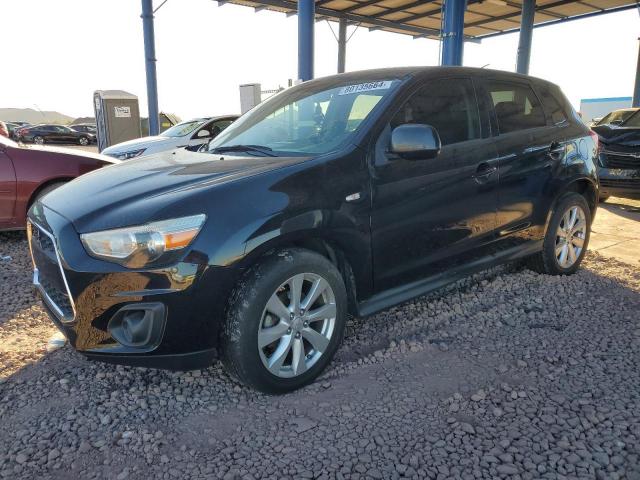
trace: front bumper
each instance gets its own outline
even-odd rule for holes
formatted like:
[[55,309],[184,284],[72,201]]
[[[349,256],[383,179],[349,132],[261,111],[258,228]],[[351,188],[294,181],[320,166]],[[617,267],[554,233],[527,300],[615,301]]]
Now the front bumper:
[[635,199],[640,199],[640,169],[610,169],[600,167],[598,172],[600,187],[600,197],[613,196]]
[[640,152],[635,149],[628,148],[616,150],[611,149],[614,147],[608,147],[601,150],[599,154],[599,164],[598,173],[600,184],[600,196],[616,196],[626,198],[640,199]]
[[[216,356],[221,322],[223,316],[226,295],[222,287],[219,296],[210,290],[212,284],[223,287],[229,283],[220,268],[207,265],[206,256],[193,252],[177,263],[165,267],[146,270],[131,270],[116,264],[95,259],[87,254],[72,224],[65,218],[37,202],[29,213],[28,230],[29,244],[34,265],[34,283],[52,320],[76,350],[90,358],[115,363],[181,370],[207,367]],[[133,331],[137,328],[142,332],[136,337],[139,341],[123,341],[121,324],[123,317],[132,311]],[[146,310],[154,312],[150,317],[148,329],[142,318]]]

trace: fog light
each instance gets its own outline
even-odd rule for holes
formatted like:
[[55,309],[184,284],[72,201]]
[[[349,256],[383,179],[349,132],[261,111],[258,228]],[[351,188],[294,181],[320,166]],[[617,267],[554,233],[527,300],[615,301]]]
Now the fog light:
[[165,308],[163,304],[157,303],[152,303],[148,304],[134,304],[128,305],[120,309],[110,320],[108,326],[108,331],[115,340],[122,345],[127,347],[131,347],[148,351],[157,347],[160,342],[165,321]]

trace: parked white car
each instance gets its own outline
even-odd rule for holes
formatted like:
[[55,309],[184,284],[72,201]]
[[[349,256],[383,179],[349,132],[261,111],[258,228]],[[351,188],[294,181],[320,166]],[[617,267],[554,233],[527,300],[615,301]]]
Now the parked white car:
[[126,160],[141,156],[185,147],[195,151],[207,144],[223,130],[237,119],[237,115],[221,116],[195,119],[180,123],[168,129],[157,136],[149,136],[120,143],[104,149],[101,153],[121,160]]

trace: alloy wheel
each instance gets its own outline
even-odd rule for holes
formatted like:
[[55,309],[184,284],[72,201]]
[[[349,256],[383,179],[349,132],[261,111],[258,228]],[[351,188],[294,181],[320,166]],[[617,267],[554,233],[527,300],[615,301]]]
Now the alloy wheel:
[[83,137],[82,136],[79,140],[80,145],[85,146],[89,143],[87,138]]
[[263,311],[258,330],[258,349],[263,364],[271,374],[283,378],[295,377],[309,370],[320,358],[328,348],[334,333],[337,313],[335,295],[329,283],[322,276],[312,273],[300,273],[282,283],[269,299]]
[[562,217],[556,233],[555,252],[557,262],[560,267],[565,268],[570,268],[576,263],[584,247],[587,231],[586,215],[581,206],[573,205],[566,211]]
[[37,135],[34,139],[34,143],[40,145],[44,144],[44,139],[42,137],[38,136]]

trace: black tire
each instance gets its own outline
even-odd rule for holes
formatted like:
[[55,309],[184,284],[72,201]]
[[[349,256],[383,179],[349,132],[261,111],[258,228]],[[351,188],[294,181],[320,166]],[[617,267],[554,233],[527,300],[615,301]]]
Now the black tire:
[[[532,270],[541,273],[553,275],[569,275],[575,273],[579,267],[587,251],[591,228],[591,211],[585,198],[580,194],[571,192],[562,197],[558,202],[551,217],[544,240],[542,251],[534,255],[527,259],[526,266]],[[583,247],[575,262],[567,268],[562,267],[558,261],[555,251],[556,247],[556,235],[564,214],[574,206],[578,206],[583,210],[586,222],[586,230]]]
[[[312,382],[325,368],[332,359],[342,340],[347,314],[347,297],[344,282],[339,272],[333,264],[324,257],[314,252],[297,248],[292,248],[268,255],[246,274],[239,283],[231,296],[221,341],[221,349],[223,364],[232,377],[244,384],[265,393],[286,393],[302,387]],[[272,374],[263,363],[258,345],[258,332],[267,303],[271,296],[287,279],[302,273],[309,273],[321,276],[330,286],[335,297],[336,313],[333,332],[326,348],[316,362],[303,373],[289,378],[285,378]]]
[[33,143],[35,144],[42,145],[45,143],[44,138],[40,136],[35,136],[33,139]]
[[600,195],[599,198],[599,202],[602,203],[606,202],[610,197],[610,195]]
[[81,136],[78,141],[80,145],[85,146],[89,145],[90,141],[89,140],[86,136]]

